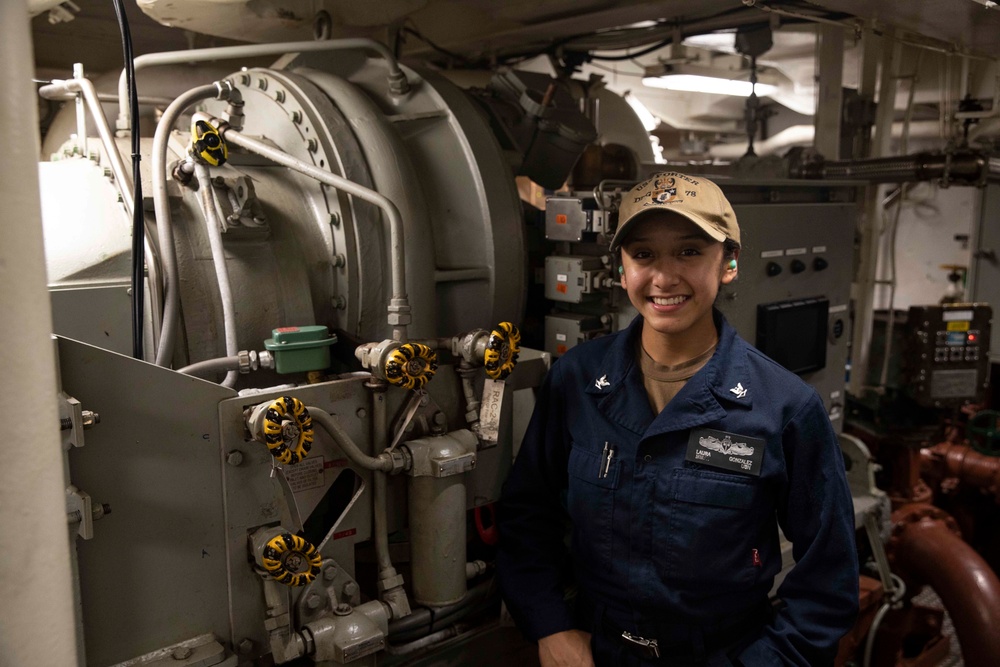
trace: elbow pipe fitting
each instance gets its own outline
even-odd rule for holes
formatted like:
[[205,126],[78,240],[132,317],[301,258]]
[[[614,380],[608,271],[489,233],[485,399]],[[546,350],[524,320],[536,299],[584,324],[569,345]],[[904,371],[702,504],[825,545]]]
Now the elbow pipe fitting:
[[926,504],[914,503],[893,511],[893,535],[889,543],[890,557],[895,569],[906,578],[930,585],[941,598],[953,621],[965,663],[969,667],[984,667],[995,665],[996,656],[1000,655],[1000,637],[995,630],[1000,624],[1000,580],[987,564],[959,535],[954,519],[939,509]]
[[996,502],[1000,503],[1000,457],[990,456],[974,451],[970,446],[944,442],[920,451],[921,467],[924,473],[933,478],[940,479],[947,477],[957,478],[961,483],[992,493]]

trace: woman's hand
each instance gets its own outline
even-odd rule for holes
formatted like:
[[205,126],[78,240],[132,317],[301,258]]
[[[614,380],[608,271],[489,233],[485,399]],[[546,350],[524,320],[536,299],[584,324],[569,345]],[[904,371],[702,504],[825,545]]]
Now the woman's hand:
[[595,667],[590,646],[591,634],[578,630],[568,630],[544,637],[539,640],[539,657],[542,667]]

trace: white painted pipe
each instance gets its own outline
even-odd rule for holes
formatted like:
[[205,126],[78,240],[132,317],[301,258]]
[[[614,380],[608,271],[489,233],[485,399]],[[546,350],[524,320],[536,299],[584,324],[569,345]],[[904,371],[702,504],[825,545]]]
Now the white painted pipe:
[[3,203],[3,239],[0,250],[0,331],[5,344],[0,345],[0,405],[30,407],[27,412],[20,411],[16,419],[28,419],[16,436],[20,453],[8,455],[0,467],[0,552],[5,566],[0,570],[0,662],[11,665],[80,665],[76,636],[63,459],[56,394],[57,383],[49,296],[47,292],[37,166],[39,145],[37,107],[31,81],[34,72],[29,17],[25,0],[0,2],[0,21],[5,35],[0,44],[0,116],[0,144],[6,149],[0,182],[0,199]]

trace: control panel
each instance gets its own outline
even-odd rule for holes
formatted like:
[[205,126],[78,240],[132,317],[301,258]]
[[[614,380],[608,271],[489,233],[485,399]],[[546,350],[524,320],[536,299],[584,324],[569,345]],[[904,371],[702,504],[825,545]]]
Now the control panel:
[[946,407],[981,401],[988,386],[992,308],[985,303],[912,306],[907,315],[903,362],[903,387],[906,394],[920,405],[927,407]]

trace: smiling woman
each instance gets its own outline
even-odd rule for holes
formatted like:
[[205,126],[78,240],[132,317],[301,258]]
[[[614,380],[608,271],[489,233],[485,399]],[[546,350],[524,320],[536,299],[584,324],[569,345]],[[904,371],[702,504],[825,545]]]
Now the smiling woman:
[[[624,195],[611,250],[619,255],[621,283],[639,314],[628,329],[572,348],[555,363],[543,388],[500,505],[498,572],[508,607],[524,633],[538,642],[542,667],[565,665],[631,666],[659,664],[760,666],[778,664],[809,666],[831,664],[840,637],[852,626],[858,603],[858,563],[854,543],[854,513],[838,443],[821,399],[808,385],[741,339],[713,306],[719,287],[737,278],[740,231],[732,206],[712,181],[671,171],[653,176]],[[783,606],[775,613],[768,596],[782,563],[777,528],[793,543],[796,564],[777,591]],[[568,524],[572,534],[572,563],[579,594],[571,604],[564,595],[566,553],[560,526]]]

